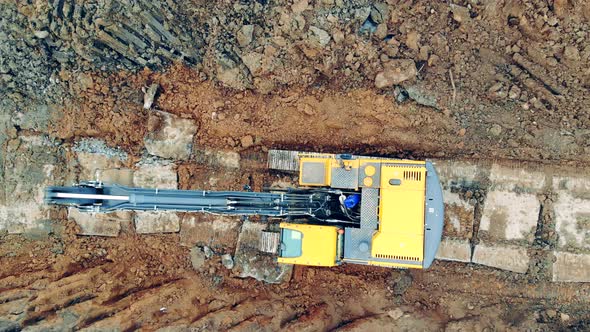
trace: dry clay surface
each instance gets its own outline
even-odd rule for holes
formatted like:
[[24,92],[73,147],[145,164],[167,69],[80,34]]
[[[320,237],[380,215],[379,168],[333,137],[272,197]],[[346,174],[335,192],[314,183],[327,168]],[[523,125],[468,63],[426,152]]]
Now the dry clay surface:
[[[590,160],[589,60],[590,4],[573,0],[506,2],[462,1],[439,2],[304,0],[294,2],[100,1],[0,2],[0,206],[0,330],[138,329],[171,331],[194,330],[411,330],[588,330],[590,322],[588,284],[552,282],[548,270],[554,250],[576,255],[587,253],[588,218],[580,204],[588,201],[587,191],[567,181]],[[88,236],[67,210],[42,207],[42,187],[90,179],[116,168],[133,169],[135,184],[240,191],[245,183],[258,190],[277,182],[288,185],[297,179],[267,171],[262,156],[270,147],[416,158],[502,159],[534,165],[572,167],[572,174],[542,175],[542,185],[534,178],[524,187],[444,187],[455,200],[445,228],[475,251],[461,262],[438,261],[429,271],[399,271],[360,266],[344,266],[331,269],[296,267],[284,283],[269,284],[242,276],[227,260],[235,251],[242,223],[239,219],[213,220],[200,216],[179,216],[156,234],[138,234],[155,219],[121,215],[100,220],[103,230],[118,236]],[[468,263],[484,261],[481,249],[497,243],[515,245],[530,258],[524,274]],[[511,219],[510,209],[492,211],[487,201],[510,206],[509,196],[539,214],[520,213]],[[130,180],[126,173],[114,172],[120,183]],[[577,224],[559,223],[575,215]],[[194,231],[184,232],[188,223]]]

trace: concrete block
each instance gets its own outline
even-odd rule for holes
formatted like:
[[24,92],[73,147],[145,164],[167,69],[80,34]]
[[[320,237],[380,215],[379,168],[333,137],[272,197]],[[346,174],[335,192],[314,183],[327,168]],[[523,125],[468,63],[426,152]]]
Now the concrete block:
[[180,218],[176,212],[150,211],[137,211],[134,218],[135,228],[136,232],[140,234],[165,233],[172,233],[180,231]]
[[495,240],[525,240],[529,242],[533,242],[540,210],[540,203],[535,194],[527,193],[517,193],[509,191],[499,190],[493,190],[488,192],[483,211],[480,226],[480,234]]
[[553,179],[553,190],[558,191],[564,190],[569,191],[576,195],[581,197],[590,198],[590,176],[555,176]]
[[590,254],[576,254],[572,253],[555,251],[554,253],[556,260],[553,264],[552,280],[560,282],[590,282]]
[[268,283],[277,283],[286,282],[290,280],[292,272],[292,265],[277,264],[276,260],[276,256],[269,254],[260,252],[258,248],[262,231],[267,228],[265,224],[246,221],[242,224],[242,228],[240,233],[234,258],[236,266],[234,271],[238,271],[240,277],[244,278],[251,277],[257,280],[264,281]]
[[443,193],[445,208],[444,220],[445,224],[444,232],[445,236],[456,237],[467,239],[471,239],[472,235],[474,219],[474,213],[475,209],[473,205],[470,204],[461,198],[458,193],[454,193],[449,190],[444,190]]
[[480,179],[483,168],[476,164],[476,163],[464,161],[436,160],[435,163],[435,167],[439,176],[440,180],[444,187],[456,186],[463,187],[470,187]]
[[155,129],[148,134],[144,139],[145,146],[149,154],[160,157],[165,158],[184,160],[188,159],[191,153],[193,137],[197,131],[197,127],[193,120],[181,118],[169,113],[158,111],[151,111],[148,122],[148,127]]
[[135,186],[147,188],[170,189],[178,189],[178,178],[174,163],[161,160],[143,160],[135,166],[139,167],[134,173],[134,177],[133,181]]
[[127,211],[120,211],[108,213],[89,213],[81,212],[75,208],[68,208],[68,218],[73,220],[79,225],[79,235],[101,236],[114,237],[119,235],[121,228],[121,222],[130,222],[132,218],[132,213]]
[[14,234],[33,233],[38,231],[42,231],[47,228],[47,223],[50,218],[50,213],[48,209],[44,204],[42,199],[40,200],[30,200],[6,206],[0,206],[0,231],[5,230],[10,234]]
[[98,179],[105,183],[116,184],[127,186],[133,186],[133,182],[134,170],[127,168],[116,168],[114,169],[100,169],[96,171]]
[[474,249],[472,262],[478,264],[484,265],[504,270],[520,273],[524,273],[527,271],[530,259],[527,252],[526,248],[514,246],[494,245],[479,243]]
[[544,188],[546,175],[543,172],[530,170],[525,166],[515,165],[513,167],[505,166],[497,164],[493,164],[491,168],[489,179],[493,187],[498,189],[509,190],[519,189],[519,191],[532,191],[536,192]]
[[444,238],[441,243],[436,255],[436,259],[451,261],[467,262],[471,262],[471,247],[469,241],[464,239],[452,239]]
[[558,246],[562,248],[568,247],[586,249],[590,249],[590,199],[586,199],[574,196],[572,193],[565,191],[559,191],[557,200],[554,204],[554,209],[556,226],[556,230],[559,236]]
[[202,245],[206,245],[213,248],[235,248],[238,240],[238,235],[240,231],[241,222],[238,217],[219,216],[199,213],[185,213],[181,221],[180,236],[181,242],[187,246]]
[[590,249],[590,179],[578,177],[570,178],[554,177],[554,188],[558,195],[557,199],[554,203],[554,209],[556,226],[556,230],[559,236],[558,246],[561,248],[586,249]]
[[232,151],[208,150],[199,150],[194,152],[195,159],[197,162],[207,164],[216,167],[221,167],[225,168],[236,169],[240,168],[240,156],[238,152]]
[[21,136],[11,139],[6,147],[3,167],[5,171],[0,196],[0,231],[6,231],[12,234],[28,233],[32,235],[46,233],[51,226],[50,215],[51,210],[44,202],[44,190],[46,186],[63,183],[64,172],[61,168],[65,163],[62,152],[48,137],[42,136]]
[[94,180],[98,178],[101,170],[112,169],[120,168],[124,166],[123,162],[117,157],[113,158],[102,154],[94,153],[81,152],[77,154],[78,163],[80,164],[79,180]]
[[113,148],[107,146],[105,142],[99,139],[89,138],[77,141],[72,149],[76,154],[76,158],[80,166],[77,177],[80,181],[93,180],[98,179],[106,183],[115,183],[125,185],[132,183],[132,170],[124,168],[128,155],[123,151]]

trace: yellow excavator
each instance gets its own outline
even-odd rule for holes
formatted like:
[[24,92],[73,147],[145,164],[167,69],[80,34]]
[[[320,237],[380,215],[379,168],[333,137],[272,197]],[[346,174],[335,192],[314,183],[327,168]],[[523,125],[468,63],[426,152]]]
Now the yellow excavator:
[[281,220],[277,231],[263,231],[260,240],[260,251],[275,254],[279,263],[318,266],[336,266],[344,263],[361,264],[398,268],[428,268],[432,263],[441,241],[444,213],[441,184],[431,161],[420,161],[338,154],[315,153],[279,150],[270,150],[268,156],[269,169],[299,173],[299,187],[265,192],[245,192],[134,188],[88,180],[72,187],[47,187],[45,199],[48,204],[73,206],[86,212],[107,212],[121,210],[181,211],[233,215],[258,215]]

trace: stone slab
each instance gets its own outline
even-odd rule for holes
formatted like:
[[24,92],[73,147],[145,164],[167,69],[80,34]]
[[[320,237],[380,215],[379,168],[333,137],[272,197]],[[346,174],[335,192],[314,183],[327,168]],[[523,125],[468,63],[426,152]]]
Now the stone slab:
[[50,212],[46,206],[45,207],[42,199],[40,200],[30,200],[7,206],[0,206],[0,231],[5,230],[10,234],[34,233],[38,231],[43,231],[48,229],[50,217]]
[[553,264],[552,280],[558,282],[590,282],[590,254],[576,254],[572,253],[555,251],[554,254],[556,258],[555,262]]
[[473,263],[484,265],[504,270],[520,273],[525,273],[527,272],[530,259],[527,252],[527,248],[515,246],[494,245],[479,243],[481,244],[476,245],[473,254]]
[[445,187],[450,186],[457,186],[470,187],[475,183],[480,176],[482,169],[480,166],[474,163],[464,161],[436,160],[435,165],[436,170],[441,182]]
[[577,196],[586,198],[590,198],[590,176],[555,176],[553,179],[553,189],[556,191],[566,190]]
[[238,240],[238,235],[240,231],[241,223],[238,217],[221,216],[198,213],[185,213],[181,221],[180,237],[181,243],[190,246],[207,246],[218,249],[223,248],[235,248]]
[[526,168],[528,167],[516,164],[511,166],[507,166],[496,164],[492,164],[489,180],[494,188],[508,190],[531,191],[536,192],[544,188],[546,176],[545,173],[538,171],[532,171]]
[[114,237],[119,235],[121,228],[121,222],[130,222],[132,218],[132,212],[124,211],[120,211],[108,213],[89,213],[81,212],[75,208],[68,208],[68,218],[75,221],[79,227],[79,235],[99,236]]
[[444,232],[445,236],[468,239],[472,237],[475,207],[462,199],[458,193],[454,193],[447,189],[443,191],[443,198],[445,206],[444,222],[445,222]]
[[0,231],[6,231],[12,234],[19,234],[26,233],[33,235],[47,233],[51,227],[51,210],[44,202],[44,191],[46,186],[64,183],[64,172],[62,168],[65,163],[63,151],[45,135],[34,135],[30,136],[22,135],[9,141],[6,147],[3,167],[5,171],[0,196]]
[[590,179],[578,177],[571,178],[559,177],[554,177],[554,188],[558,196],[553,206],[555,216],[556,230],[559,236],[558,247],[563,248],[590,250]]
[[239,169],[241,157],[237,152],[233,151],[211,150],[199,150],[194,152],[195,161],[206,164],[216,167],[220,167],[234,169]]
[[259,243],[262,231],[267,228],[265,224],[246,221],[243,222],[241,231],[239,235],[237,246],[234,258],[236,266],[234,271],[238,271],[238,275],[243,278],[250,277],[269,283],[279,283],[286,282],[290,280],[293,268],[292,265],[278,264],[274,255],[263,253],[259,251]]
[[147,159],[137,163],[137,169],[134,173],[133,181],[135,186],[147,188],[170,189],[178,189],[178,178],[175,164],[168,161]]
[[464,239],[450,239],[446,238],[442,240],[435,258],[437,259],[449,261],[467,262],[471,262],[471,247],[469,241]]
[[180,232],[180,218],[176,212],[164,211],[135,211],[134,221],[136,233],[143,234],[168,233]]
[[479,234],[487,236],[491,239],[496,240],[525,240],[531,244],[534,239],[534,234],[536,230],[540,209],[540,203],[535,194],[529,193],[517,193],[510,191],[494,189],[488,192],[483,211],[480,225]]
[[133,182],[134,172],[132,169],[126,168],[116,168],[114,169],[101,169],[96,172],[97,176],[99,180],[105,183],[117,184],[125,186],[133,186]]
[[124,167],[123,161],[117,156],[108,156],[104,154],[100,153],[78,152],[77,155],[77,159],[80,166],[80,172],[78,176],[80,181],[95,180],[100,178],[101,172],[105,170],[112,169],[116,169]]
[[197,127],[193,120],[188,119],[184,119],[169,113],[158,111],[151,111],[148,121],[148,126],[150,130],[149,134],[144,139],[144,144],[149,154],[163,158],[171,159],[184,160],[188,159],[191,153],[193,137],[197,131]]

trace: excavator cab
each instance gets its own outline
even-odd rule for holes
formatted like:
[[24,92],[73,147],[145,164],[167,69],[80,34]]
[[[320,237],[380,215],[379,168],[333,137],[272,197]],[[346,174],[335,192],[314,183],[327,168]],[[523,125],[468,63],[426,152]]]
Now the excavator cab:
[[279,263],[315,266],[333,266],[341,264],[338,251],[338,243],[342,241],[342,236],[339,234],[340,228],[336,226],[314,225],[289,223],[280,223],[281,233],[281,239],[280,250],[278,260]]

